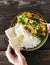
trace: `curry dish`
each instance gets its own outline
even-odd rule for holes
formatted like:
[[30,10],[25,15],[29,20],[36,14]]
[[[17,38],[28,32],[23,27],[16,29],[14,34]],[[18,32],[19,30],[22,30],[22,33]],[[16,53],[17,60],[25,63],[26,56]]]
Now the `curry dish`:
[[22,24],[24,28],[25,29],[29,31],[32,35],[37,37],[38,38],[42,41],[44,40],[47,34],[47,29],[46,25],[42,24],[43,23],[38,22],[38,20],[42,22],[45,22],[44,18],[38,14],[34,13],[35,12],[31,12],[25,11],[27,12],[23,12],[17,16],[16,17],[15,23],[13,24],[14,26],[17,22]]

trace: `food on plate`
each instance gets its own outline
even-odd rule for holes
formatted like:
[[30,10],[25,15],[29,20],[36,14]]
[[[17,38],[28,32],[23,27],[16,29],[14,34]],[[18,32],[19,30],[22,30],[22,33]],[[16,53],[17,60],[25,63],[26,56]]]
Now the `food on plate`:
[[16,20],[14,22],[12,27],[5,31],[6,34],[9,40],[9,42],[12,46],[12,47],[16,48],[17,47],[22,47],[28,49],[29,48],[33,48],[37,46],[42,42],[44,42],[42,41],[46,38],[47,34],[47,29],[46,25],[42,24],[43,23],[38,22],[38,19],[43,22],[45,22],[44,18],[43,18],[38,14],[33,13],[35,12],[31,12],[25,11],[27,12],[23,12],[16,16]]
[[33,12],[25,12],[21,13],[21,14],[17,16],[17,21],[16,19],[17,23],[22,23],[22,24],[24,28],[25,29],[29,31],[32,35],[37,37],[41,39],[42,42],[43,38],[44,40],[47,34],[47,29],[46,25],[43,24],[37,21],[40,20],[41,22],[45,22],[44,18],[38,14],[34,14]]

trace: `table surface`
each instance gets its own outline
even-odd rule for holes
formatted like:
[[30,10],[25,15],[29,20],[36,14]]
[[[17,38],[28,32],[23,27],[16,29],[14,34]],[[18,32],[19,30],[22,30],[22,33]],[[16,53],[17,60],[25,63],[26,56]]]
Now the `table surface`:
[[[6,50],[9,43],[8,44],[8,40],[4,32],[7,28],[9,28],[11,21],[16,14],[17,12],[17,5],[21,6],[24,5],[29,4],[30,2],[30,0],[24,0],[19,2],[19,0],[0,0],[0,65],[11,65],[13,64],[9,63],[7,59],[5,54],[5,50]],[[50,34],[48,38],[48,39],[44,45],[40,48],[38,50],[29,52],[23,51],[22,53],[25,57],[27,61],[28,65],[50,65]],[[31,5],[32,4],[34,4],[34,6],[37,6],[38,5],[37,11],[38,10],[41,14],[42,12],[42,14],[46,19],[49,23],[50,21],[50,0],[31,0]],[[28,3],[28,1],[29,1],[29,2]],[[41,9],[38,9],[39,8]]]

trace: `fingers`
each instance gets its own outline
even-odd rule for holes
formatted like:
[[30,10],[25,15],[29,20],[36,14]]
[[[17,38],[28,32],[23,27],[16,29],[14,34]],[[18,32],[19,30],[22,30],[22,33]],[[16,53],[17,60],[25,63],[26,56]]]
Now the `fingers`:
[[16,55],[18,56],[18,60],[23,64],[21,65],[27,65],[26,59],[25,58],[21,53],[19,50],[22,50],[20,48],[16,48],[15,51]]
[[[12,63],[12,64],[17,64],[17,65],[27,65],[27,63],[25,57],[22,55],[20,51],[22,50],[22,48],[16,48],[14,51],[10,45],[9,43],[7,50],[6,50],[6,55],[10,63]],[[15,52],[14,52],[15,51]]]
[[12,52],[11,51],[11,47],[9,43],[7,50],[8,53]]
[[21,55],[22,56],[21,52],[23,49],[24,48],[17,47],[15,50],[16,55]]
[[16,47],[15,50],[18,51],[22,51],[24,49],[20,47]]
[[10,45],[9,44],[6,52],[6,55],[10,63],[11,62],[13,65],[14,63],[14,55],[11,53],[12,49]]
[[24,50],[22,49],[24,48],[17,47],[15,50],[15,54],[17,55],[20,60],[22,56],[23,56],[20,51]]
[[20,47],[19,49],[17,48],[16,47],[15,52],[18,57],[18,59],[22,60],[21,59],[22,55],[20,51]]
[[16,49],[15,52],[18,57],[18,59],[20,63],[20,65],[27,65],[26,59],[25,58],[21,53],[21,52]]
[[50,34],[50,23],[48,25],[47,23],[47,27]]
[[6,53],[6,54],[13,58],[12,51],[12,49],[9,43]]

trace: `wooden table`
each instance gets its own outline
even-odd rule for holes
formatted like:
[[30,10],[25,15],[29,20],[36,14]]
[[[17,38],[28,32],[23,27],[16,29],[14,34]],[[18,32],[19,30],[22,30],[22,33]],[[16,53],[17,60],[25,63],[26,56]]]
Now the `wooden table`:
[[[8,40],[4,32],[7,28],[9,28],[11,21],[16,14],[17,13],[17,4],[22,5],[23,4],[24,5],[24,4],[28,4],[28,0],[24,0],[27,1],[27,3],[20,1],[20,3],[18,3],[19,2],[19,0],[13,1],[13,0],[0,0],[0,65],[12,65],[11,63],[8,62],[7,58],[6,58],[5,51],[7,49],[7,46],[8,46]],[[50,65],[50,34],[47,41],[46,42],[41,48],[35,51],[32,51],[32,52],[25,52],[24,51],[22,53],[24,55],[27,61],[28,65]],[[33,3],[36,2],[37,4],[40,4],[37,9],[40,13],[42,13],[42,15],[46,18],[47,21],[50,22],[50,0],[35,0],[35,1],[34,0],[31,0],[31,1],[34,1],[32,2],[32,5]],[[34,6],[37,6],[36,4]],[[38,8],[40,8],[39,10]],[[6,1],[8,1],[6,2]],[[18,2],[17,2],[18,1]],[[30,1],[29,1],[30,2]],[[24,3],[24,4],[23,4]]]

